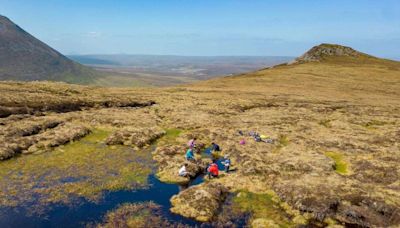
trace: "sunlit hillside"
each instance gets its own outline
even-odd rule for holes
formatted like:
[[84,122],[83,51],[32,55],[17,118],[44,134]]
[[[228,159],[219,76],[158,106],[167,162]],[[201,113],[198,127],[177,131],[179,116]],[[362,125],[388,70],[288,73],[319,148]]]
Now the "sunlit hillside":
[[[0,202],[2,207],[17,207],[30,202],[37,202],[32,213],[46,211],[50,204],[69,205],[80,197],[93,201],[99,201],[104,191],[117,191],[127,189],[140,189],[147,184],[146,177],[153,171],[142,163],[129,163],[129,153],[122,148],[132,148],[143,161],[149,161],[145,154],[150,155],[157,165],[156,175],[163,183],[187,183],[187,179],[178,176],[177,172],[184,162],[187,140],[197,136],[199,145],[217,142],[223,150],[214,156],[230,155],[233,172],[221,174],[219,178],[205,181],[172,197],[171,212],[216,226],[244,217],[245,224],[255,227],[293,227],[303,224],[318,226],[336,225],[368,227],[400,226],[400,140],[400,63],[376,58],[359,53],[349,55],[345,46],[317,46],[317,57],[312,60],[299,58],[296,62],[237,76],[229,76],[188,85],[155,89],[120,89],[74,86],[66,84],[45,82],[22,83],[0,82],[1,97],[0,104],[0,156],[4,161],[0,161]],[[136,217],[139,210],[161,211],[156,204],[126,205],[105,216],[104,227],[112,224],[163,225],[174,226],[173,222],[159,213]],[[190,171],[195,176],[204,171],[204,164],[211,160],[198,153],[199,163],[188,164]],[[256,142],[249,132],[258,132],[266,142]],[[98,153],[90,146],[94,143],[103,144]],[[87,149],[74,152],[73,147]],[[315,54],[315,49],[309,52],[308,56]],[[108,150],[109,156],[102,154]],[[190,198],[194,193],[198,198]],[[347,51],[336,51],[343,48]]]

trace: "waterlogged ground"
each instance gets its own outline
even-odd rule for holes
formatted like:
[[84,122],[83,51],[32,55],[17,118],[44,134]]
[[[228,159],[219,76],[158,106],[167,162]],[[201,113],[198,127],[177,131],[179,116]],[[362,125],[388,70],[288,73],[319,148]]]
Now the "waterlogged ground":
[[[139,150],[126,146],[108,146],[104,143],[113,129],[93,129],[92,133],[78,141],[59,147],[53,151],[49,151],[27,156],[20,156],[0,163],[1,184],[0,227],[118,227],[122,226],[137,227],[152,227],[156,226],[171,227],[192,227],[202,225],[193,220],[174,214],[169,211],[171,207],[170,198],[189,186],[203,183],[202,175],[183,186],[161,182],[154,175],[156,167],[150,153],[155,150],[156,144]],[[245,224],[251,210],[242,207],[231,197],[224,206],[226,213],[222,213],[214,223],[204,224],[201,227],[210,227],[221,224]],[[182,132],[177,129],[168,129],[166,134],[157,144],[163,145],[173,142]],[[233,213],[234,206],[241,208]],[[220,170],[224,169],[219,161]]]
[[95,202],[101,199],[103,191],[130,190],[138,189],[147,187],[147,180],[154,167],[149,149],[137,150],[123,146],[108,146],[103,143],[111,131],[104,129],[97,129],[81,140],[58,148],[51,152],[26,156],[22,156],[0,163],[0,206],[5,207],[27,206],[33,214],[43,212],[49,204],[72,204],[80,198]]
[[[144,188],[132,190],[104,191],[101,201],[93,202],[82,199],[79,204],[69,205],[55,204],[42,215],[36,215],[29,214],[29,208],[22,208],[18,207],[15,209],[6,208],[0,209],[0,227],[4,228],[9,227],[96,227],[102,225],[106,226],[109,222],[109,218],[108,214],[112,214],[116,211],[120,211],[122,205],[132,204],[137,205],[146,205],[150,202],[157,206],[158,210],[154,215],[160,218],[164,221],[174,223],[182,223],[188,226],[196,226],[196,222],[171,213],[169,212],[170,204],[169,200],[171,196],[179,192],[179,186],[172,184],[161,183],[153,174],[148,177],[148,188]],[[130,211],[128,215],[135,217],[140,216],[134,211]],[[122,218],[128,218],[127,216],[123,217],[121,216],[118,221],[123,223]],[[147,216],[153,216],[152,214]]]

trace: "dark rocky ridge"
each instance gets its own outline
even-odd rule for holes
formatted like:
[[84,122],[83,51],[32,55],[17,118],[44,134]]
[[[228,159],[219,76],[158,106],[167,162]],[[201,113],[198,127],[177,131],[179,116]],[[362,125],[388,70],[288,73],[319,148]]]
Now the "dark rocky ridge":
[[81,65],[69,59],[39,40],[34,37],[14,23],[6,17],[0,15],[0,80],[20,80],[24,81],[41,80],[61,81],[84,84],[90,82],[96,73],[95,71],[87,67]]

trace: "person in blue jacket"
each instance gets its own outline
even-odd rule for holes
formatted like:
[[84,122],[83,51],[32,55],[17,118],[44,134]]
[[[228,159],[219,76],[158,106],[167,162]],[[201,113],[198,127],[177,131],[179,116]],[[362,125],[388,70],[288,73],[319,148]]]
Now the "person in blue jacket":
[[225,172],[228,173],[231,165],[231,160],[230,160],[228,155],[226,155],[225,154],[224,159],[221,163],[223,164],[225,168]]
[[194,161],[195,159],[194,154],[192,149],[188,149],[186,153],[186,160],[190,161]]
[[220,146],[214,142],[212,142],[211,145],[211,151],[214,152],[221,151]]

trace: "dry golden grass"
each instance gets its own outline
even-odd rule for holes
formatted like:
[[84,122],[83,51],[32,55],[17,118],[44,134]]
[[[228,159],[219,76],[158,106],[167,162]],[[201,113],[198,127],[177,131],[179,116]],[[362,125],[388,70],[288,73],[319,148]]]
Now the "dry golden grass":
[[[320,224],[328,223],[332,219],[341,224],[354,224],[379,227],[400,224],[400,77],[400,63],[364,57],[357,60],[347,57],[327,59],[318,62],[280,66],[242,75],[211,80],[189,85],[158,89],[111,89],[75,86],[53,83],[0,83],[2,98],[0,105],[9,109],[26,106],[47,117],[56,117],[64,121],[82,124],[91,128],[95,126],[108,126],[116,130],[126,127],[159,127],[165,129],[175,129],[184,132],[159,145],[159,149],[174,145],[183,147],[190,136],[197,136],[200,142],[208,144],[215,140],[222,148],[222,154],[229,154],[237,171],[222,176],[216,180],[233,191],[239,190],[262,194],[269,191],[275,192],[293,215],[303,214],[309,221],[316,221]],[[16,114],[1,119],[0,132],[23,121],[33,123],[38,118],[31,115],[22,115]],[[328,151],[334,151],[342,155],[351,171],[344,176],[336,172],[334,160],[327,156]],[[57,109],[45,109],[47,104],[61,104],[78,102],[83,108],[65,113],[54,113]],[[254,141],[251,137],[237,135],[238,129],[245,132],[256,131],[274,140],[273,144]],[[158,104],[139,109],[119,107],[132,102],[144,103],[154,101]],[[172,161],[182,161],[184,151],[171,157]],[[246,145],[238,145],[241,139],[246,139]],[[161,179],[168,181],[168,175]]]

